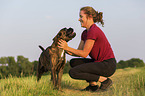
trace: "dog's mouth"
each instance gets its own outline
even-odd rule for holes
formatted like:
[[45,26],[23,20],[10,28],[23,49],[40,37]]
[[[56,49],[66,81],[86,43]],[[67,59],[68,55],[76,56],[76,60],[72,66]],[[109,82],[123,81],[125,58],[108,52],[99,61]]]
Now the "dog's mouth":
[[74,38],[76,35],[76,34],[72,28],[69,28],[68,30],[67,28],[66,35],[67,36],[70,38]]

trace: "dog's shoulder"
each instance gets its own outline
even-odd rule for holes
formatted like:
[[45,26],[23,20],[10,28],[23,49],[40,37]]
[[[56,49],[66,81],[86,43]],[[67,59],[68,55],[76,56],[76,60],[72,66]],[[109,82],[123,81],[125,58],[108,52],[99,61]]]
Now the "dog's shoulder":
[[50,46],[46,48],[46,51],[50,53],[48,54],[52,54],[56,53],[57,49],[51,46]]

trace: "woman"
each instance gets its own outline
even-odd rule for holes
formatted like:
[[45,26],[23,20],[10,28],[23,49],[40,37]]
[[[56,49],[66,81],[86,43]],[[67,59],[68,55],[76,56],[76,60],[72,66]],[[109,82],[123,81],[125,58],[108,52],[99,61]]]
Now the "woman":
[[[99,21],[102,25],[103,27],[104,23],[102,19],[102,12],[99,13],[92,8],[87,6],[80,9],[80,16],[79,20],[81,24],[81,27],[83,27],[87,29],[82,32],[81,40],[78,49],[76,49],[69,47],[65,41],[61,40],[58,42],[59,46],[57,47],[62,48],[67,51],[67,53],[73,56],[84,57],[82,58],[77,58],[70,60],[70,64],[72,68],[70,69],[69,73],[70,77],[75,78],[73,79],[87,80],[85,81],[89,82],[89,86],[82,90],[90,91],[105,90],[111,85],[112,85],[112,81],[109,77],[114,74],[114,73],[116,69],[116,62],[114,54],[110,45],[105,35],[101,29],[95,24],[93,23],[99,23]],[[97,81],[101,82],[101,86],[99,87],[96,82],[99,82]],[[89,55],[91,58],[92,59],[85,58]]]

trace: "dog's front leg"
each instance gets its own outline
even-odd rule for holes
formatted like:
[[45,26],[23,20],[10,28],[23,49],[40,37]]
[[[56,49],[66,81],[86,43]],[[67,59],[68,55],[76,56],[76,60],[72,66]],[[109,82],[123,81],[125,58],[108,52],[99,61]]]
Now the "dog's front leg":
[[58,73],[57,74],[57,85],[56,86],[58,90],[61,90],[61,81],[63,73],[63,69],[60,69]]
[[61,89],[61,83],[63,72],[63,71],[65,64],[65,58],[63,58],[63,59],[60,65],[61,65],[59,69],[58,68],[57,77],[57,87],[60,91]]

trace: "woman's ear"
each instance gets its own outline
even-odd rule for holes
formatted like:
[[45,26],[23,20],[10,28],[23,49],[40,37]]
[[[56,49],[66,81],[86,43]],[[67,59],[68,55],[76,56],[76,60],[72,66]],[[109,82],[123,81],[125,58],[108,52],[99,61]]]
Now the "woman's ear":
[[91,15],[88,16],[91,18],[93,18],[93,16]]
[[88,15],[87,18],[88,19],[93,19],[93,16],[92,15]]

